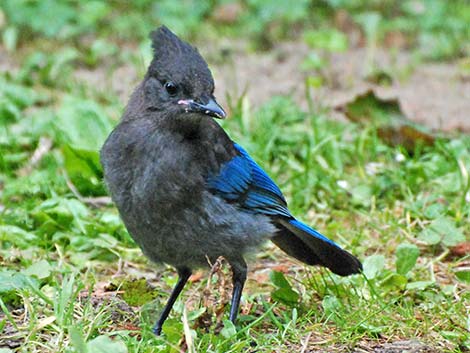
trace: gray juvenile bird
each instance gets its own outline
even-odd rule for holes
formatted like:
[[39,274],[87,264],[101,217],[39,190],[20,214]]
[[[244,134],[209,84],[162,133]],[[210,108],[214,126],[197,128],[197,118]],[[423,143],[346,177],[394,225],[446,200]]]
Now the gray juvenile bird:
[[315,230],[295,219],[288,210],[286,201],[278,187],[241,146],[233,142],[213,118],[225,118],[226,114],[214,99],[214,82],[207,64],[195,48],[180,39],[164,26],[151,33],[154,57],[143,80],[137,87],[131,97],[121,121],[110,135],[102,148],[101,157],[106,182],[112,197],[131,236],[152,261],[170,264],[178,270],[179,279],[154,329],[155,334],[160,334],[164,322],[194,268],[205,266],[222,255],[230,263],[233,274],[233,293],[231,303],[230,320],[235,321],[247,272],[244,254],[268,238],[288,254],[307,264],[325,266],[335,273],[344,276],[361,272],[362,266],[358,259]]

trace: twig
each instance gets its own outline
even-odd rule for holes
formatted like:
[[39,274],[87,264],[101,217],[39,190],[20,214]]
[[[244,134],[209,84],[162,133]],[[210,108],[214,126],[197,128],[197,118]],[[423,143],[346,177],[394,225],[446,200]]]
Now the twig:
[[52,139],[45,137],[40,137],[37,147],[33,153],[27,165],[18,171],[18,175],[24,176],[30,173],[33,169],[42,159],[50,150],[52,146]]
[[108,205],[112,204],[112,202],[111,198],[107,196],[95,197],[83,197],[78,190],[74,184],[73,184],[68,175],[64,170],[64,177],[66,181],[67,186],[77,199],[86,204],[88,204],[94,207],[99,208],[99,207]]
[[312,334],[312,332],[309,332],[305,339],[300,353],[305,353],[306,349],[308,348],[308,344],[310,340],[310,338]]

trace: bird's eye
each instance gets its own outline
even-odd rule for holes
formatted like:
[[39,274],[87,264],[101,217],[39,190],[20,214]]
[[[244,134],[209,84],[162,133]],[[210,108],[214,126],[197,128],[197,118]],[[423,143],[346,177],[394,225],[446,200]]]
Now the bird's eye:
[[171,81],[167,81],[164,85],[164,87],[170,96],[172,96],[176,95],[177,91],[178,91],[178,87],[172,82]]

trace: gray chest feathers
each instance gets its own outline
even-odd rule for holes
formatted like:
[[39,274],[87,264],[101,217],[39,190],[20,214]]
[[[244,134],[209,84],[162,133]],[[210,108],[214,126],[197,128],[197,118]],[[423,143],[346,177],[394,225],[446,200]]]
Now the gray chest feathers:
[[[197,146],[161,134],[142,136],[132,141],[127,134],[124,140],[119,132],[110,136],[102,151],[102,159],[107,185],[127,228],[134,239],[150,259],[156,262],[164,262],[174,266],[203,266],[221,256],[231,259],[238,259],[247,251],[273,234],[276,230],[268,217],[244,211],[206,190],[205,185],[205,176],[209,173],[217,172],[217,156],[207,156],[205,146]],[[153,143],[140,143],[149,140]]]

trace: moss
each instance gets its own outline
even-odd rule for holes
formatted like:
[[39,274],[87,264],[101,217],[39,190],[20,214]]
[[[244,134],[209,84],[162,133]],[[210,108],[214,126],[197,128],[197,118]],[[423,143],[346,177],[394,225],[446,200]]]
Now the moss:
[[122,297],[127,304],[131,306],[141,306],[146,303],[153,300],[157,297],[157,292],[144,278],[138,279],[127,280],[123,282],[120,288],[123,292]]

